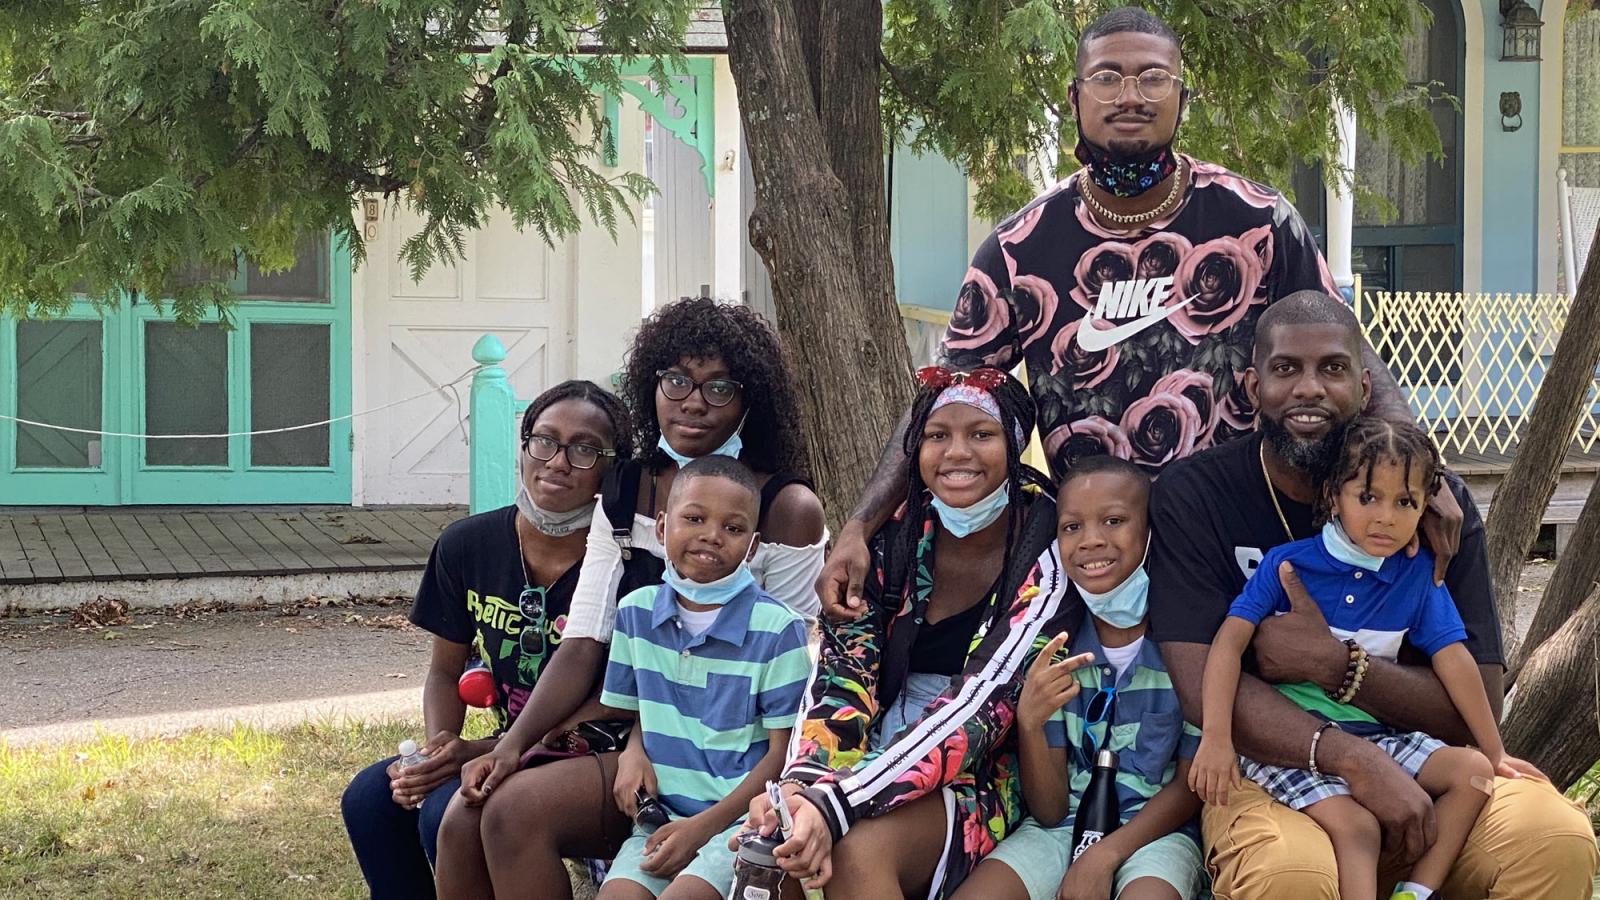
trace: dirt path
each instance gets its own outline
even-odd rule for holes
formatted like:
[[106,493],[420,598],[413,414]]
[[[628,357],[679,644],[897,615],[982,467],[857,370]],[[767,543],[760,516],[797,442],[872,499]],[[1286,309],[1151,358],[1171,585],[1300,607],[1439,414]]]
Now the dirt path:
[[[0,739],[17,744],[65,740],[93,733],[95,727],[144,734],[223,724],[231,720],[282,723],[320,716],[377,718],[420,715],[420,692],[429,654],[429,636],[405,621],[406,602],[385,605],[342,605],[244,610],[135,612],[126,621],[104,627],[73,625],[68,615],[33,615],[0,619]],[[1518,600],[1519,626],[1525,629],[1554,567],[1550,561],[1532,561],[1525,570]]]
[[103,627],[72,627],[67,616],[29,616],[0,619],[0,730],[0,739],[10,730],[131,717],[165,717],[177,726],[205,723],[208,712],[277,704],[303,705],[312,713],[317,701],[383,693],[373,701],[420,716],[420,692],[428,658],[429,636],[404,620],[405,606],[347,605],[312,608],[244,610],[180,614],[135,612],[124,623]]

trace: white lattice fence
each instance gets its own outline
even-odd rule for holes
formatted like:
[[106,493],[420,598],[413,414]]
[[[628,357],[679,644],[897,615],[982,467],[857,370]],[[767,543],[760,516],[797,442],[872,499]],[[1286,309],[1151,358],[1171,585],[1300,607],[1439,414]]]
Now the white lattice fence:
[[[1569,297],[1555,294],[1380,292],[1358,293],[1356,312],[1370,341],[1392,370],[1421,422],[1431,429],[1445,454],[1510,454],[1518,442],[1570,307]],[[1600,428],[1595,412],[1596,392],[1593,386],[1574,438],[1575,449],[1587,451],[1595,446]]]

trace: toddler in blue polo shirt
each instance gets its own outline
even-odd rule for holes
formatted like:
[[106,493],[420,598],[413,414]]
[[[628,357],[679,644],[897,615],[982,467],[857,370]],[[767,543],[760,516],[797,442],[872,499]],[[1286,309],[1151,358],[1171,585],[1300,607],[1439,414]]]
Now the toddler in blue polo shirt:
[[640,826],[622,846],[600,890],[600,900],[656,896],[682,900],[722,898],[732,889],[734,853],[727,848],[754,796],[781,770],[791,729],[812,671],[805,620],[756,586],[747,564],[755,546],[760,490],[751,472],[736,459],[709,455],[685,465],[675,477],[666,508],[657,521],[657,536],[666,551],[665,585],[637,589],[620,601],[601,698],[605,706],[638,712],[638,722],[622,755],[613,791],[617,806],[632,818],[639,789],[658,798],[672,818],[649,833]]
[[[1389,897],[1426,900],[1444,881],[1488,797],[1493,775],[1538,774],[1530,764],[1506,755],[1477,666],[1464,644],[1467,630],[1446,588],[1433,584],[1433,556],[1424,550],[1410,558],[1403,552],[1416,533],[1427,499],[1439,489],[1443,466],[1431,441],[1417,427],[1368,416],[1352,422],[1331,477],[1321,486],[1319,503],[1327,520],[1320,535],[1272,548],[1232,605],[1209,650],[1202,689],[1204,730],[1189,781],[1206,802],[1226,805],[1229,789],[1239,783],[1239,768],[1277,800],[1310,816],[1328,835],[1337,859],[1342,900],[1376,897],[1380,830],[1374,815],[1354,801],[1344,780],[1315,770],[1315,738],[1309,771],[1261,764],[1235,756],[1230,728],[1242,654],[1265,616],[1286,613],[1301,599],[1286,591],[1280,578],[1299,579],[1335,634],[1350,647],[1350,666],[1343,686],[1331,692],[1311,683],[1277,685],[1278,690],[1330,727],[1373,741],[1406,769],[1435,800],[1437,839]],[[1394,661],[1403,641],[1430,656],[1434,670],[1481,749],[1449,747],[1427,734],[1394,732],[1351,703],[1366,673],[1368,654]]]

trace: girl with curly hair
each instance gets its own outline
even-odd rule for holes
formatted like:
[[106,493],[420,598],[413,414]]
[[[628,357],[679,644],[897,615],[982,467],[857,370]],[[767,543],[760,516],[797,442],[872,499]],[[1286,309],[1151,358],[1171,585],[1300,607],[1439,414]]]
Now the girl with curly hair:
[[[1055,549],[1056,511],[1046,478],[1020,461],[1034,422],[1034,405],[1024,385],[992,367],[967,373],[931,368],[922,370],[905,440],[909,489],[901,512],[874,535],[862,617],[825,631],[818,671],[792,742],[782,790],[796,825],[788,841],[776,849],[780,866],[808,889],[825,888],[828,897],[946,896],[1020,820],[1022,809],[1014,738],[1009,738],[1025,660],[1044,627],[1069,599],[1076,601]],[[776,818],[763,794],[752,803],[750,825],[770,834]]]
[[[493,897],[565,897],[564,855],[609,858],[629,835],[629,824],[611,801],[620,755],[608,752],[522,771],[517,757],[571,725],[603,715],[595,689],[603,672],[625,566],[644,564],[660,576],[665,553],[656,537],[656,525],[680,467],[701,456],[722,455],[742,460],[761,482],[758,545],[748,567],[765,591],[808,618],[816,615],[820,605],[814,589],[827,538],[821,503],[808,483],[793,373],[775,331],[749,308],[695,297],[664,306],[641,325],[627,358],[620,391],[635,420],[636,456],[610,473],[595,509],[585,561],[563,635],[564,651],[530,703],[541,712],[510,731],[495,751],[463,772],[463,800],[483,804],[481,855],[450,863],[472,869],[475,883],[493,884]],[[641,754],[622,764],[649,766]]]

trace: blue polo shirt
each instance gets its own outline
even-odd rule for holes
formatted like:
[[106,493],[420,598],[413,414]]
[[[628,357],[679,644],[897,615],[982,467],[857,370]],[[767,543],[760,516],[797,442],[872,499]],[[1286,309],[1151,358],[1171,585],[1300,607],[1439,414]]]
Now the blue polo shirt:
[[[1133,661],[1118,677],[1099,640],[1092,616],[1086,614],[1071,640],[1070,656],[1091,653],[1096,661],[1073,672],[1081,690],[1072,700],[1056,711],[1044,726],[1047,745],[1067,749],[1070,797],[1068,815],[1059,826],[1070,827],[1092,774],[1092,762],[1085,751],[1084,733],[1087,728],[1095,739],[1095,749],[1110,748],[1118,754],[1117,780],[1121,822],[1126,823],[1174,777],[1178,760],[1192,758],[1198,748],[1201,732],[1183,719],[1182,711],[1156,642],[1146,635]],[[1085,722],[1089,708],[1102,687],[1114,685],[1115,695],[1107,720],[1092,725]],[[1180,831],[1197,840],[1199,835],[1192,821]]]
[[610,707],[638,711],[638,729],[656,776],[660,799],[679,817],[700,813],[731,793],[768,751],[768,730],[792,728],[812,672],[806,625],[801,617],[755,585],[725,603],[708,629],[694,636],[679,621],[676,593],[665,584],[637,589],[620,600],[600,702]]
[[[1320,534],[1270,549],[1227,613],[1257,625],[1268,615],[1287,613],[1291,609],[1278,575],[1279,563],[1288,560],[1337,637],[1356,640],[1369,654],[1394,662],[1403,642],[1430,656],[1446,646],[1467,640],[1466,628],[1448,589],[1433,582],[1434,556],[1425,548],[1409,559],[1403,551],[1386,558],[1374,572],[1333,557]],[[1359,734],[1383,730],[1369,714],[1353,706],[1332,701],[1319,686],[1308,682],[1276,686],[1281,692],[1309,711]]]

